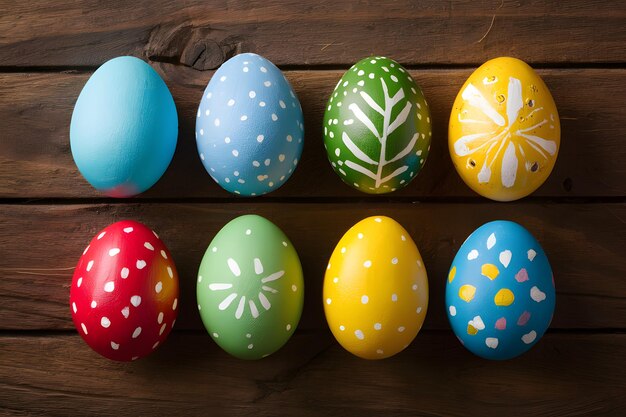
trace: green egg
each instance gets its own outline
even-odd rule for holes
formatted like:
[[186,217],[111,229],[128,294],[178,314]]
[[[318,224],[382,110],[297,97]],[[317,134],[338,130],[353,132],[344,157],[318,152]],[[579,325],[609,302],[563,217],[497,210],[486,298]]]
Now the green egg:
[[207,248],[199,269],[197,283],[197,299],[199,312],[205,327],[216,343],[229,354],[242,359],[259,359],[274,353],[286,343],[297,327],[302,311],[304,299],[304,284],[301,264],[297,252],[285,234],[269,220],[257,215],[244,215],[232,220],[221,229]]
[[406,186],[421,170],[429,152],[432,133],[429,107],[421,90],[407,71],[398,63],[390,59],[376,56],[363,59],[350,68],[339,81],[328,101],[324,117],[324,141],[329,160],[334,170],[345,183],[358,190],[372,194],[388,193]]

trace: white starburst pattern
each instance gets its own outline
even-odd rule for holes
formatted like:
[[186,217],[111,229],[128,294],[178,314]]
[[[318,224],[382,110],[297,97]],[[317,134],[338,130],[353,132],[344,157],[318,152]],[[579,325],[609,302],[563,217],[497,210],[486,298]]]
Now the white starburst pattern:
[[[284,276],[285,272],[282,270],[264,276],[264,268],[260,258],[254,258],[253,263],[256,276],[259,277],[260,286],[260,290],[257,291],[256,287],[248,287],[250,288],[245,295],[237,292],[234,288],[237,284],[227,283],[210,283],[208,288],[212,291],[221,291],[232,290],[218,305],[218,309],[222,311],[227,310],[238,298],[234,315],[236,319],[241,319],[248,307],[252,318],[256,319],[263,310],[259,310],[256,303],[258,301],[264,310],[267,311],[271,309],[271,303],[265,293],[272,294],[278,293],[279,291],[267,284],[278,280]],[[235,259],[229,258],[227,264],[235,279],[241,276],[241,268]]]
[[[506,115],[501,114],[489,104],[487,100],[471,82],[462,92],[462,98],[471,106],[481,111],[485,118],[481,120],[458,117],[459,122],[465,124],[479,124],[490,125],[494,127],[493,131],[468,134],[457,139],[454,143],[454,151],[459,157],[469,156],[479,151],[484,151],[484,162],[477,175],[478,183],[488,183],[491,179],[493,165],[504,148],[501,165],[501,182],[504,187],[509,188],[515,184],[519,164],[517,152],[524,158],[524,146],[531,148],[544,160],[548,160],[548,155],[554,156],[557,151],[557,145],[555,141],[545,139],[531,133],[549,122],[546,118],[531,126],[523,128],[515,128],[519,114],[524,106],[522,98],[522,85],[520,79],[509,77],[506,107]],[[526,162],[526,171],[533,171],[537,169],[536,162]],[[541,111],[544,107],[536,107],[526,116],[525,120],[535,113]],[[549,116],[554,122],[554,114]]]

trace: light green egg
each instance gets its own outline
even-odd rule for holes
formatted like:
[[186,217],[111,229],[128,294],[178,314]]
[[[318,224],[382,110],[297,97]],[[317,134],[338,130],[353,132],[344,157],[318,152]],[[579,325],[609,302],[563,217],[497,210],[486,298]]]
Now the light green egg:
[[205,327],[216,343],[229,354],[242,359],[259,359],[277,351],[289,340],[300,320],[304,299],[304,284],[301,264],[297,252],[285,234],[269,220],[257,215],[244,215],[233,220],[224,226],[215,237],[207,249],[200,266],[197,282],[197,296],[198,308]]

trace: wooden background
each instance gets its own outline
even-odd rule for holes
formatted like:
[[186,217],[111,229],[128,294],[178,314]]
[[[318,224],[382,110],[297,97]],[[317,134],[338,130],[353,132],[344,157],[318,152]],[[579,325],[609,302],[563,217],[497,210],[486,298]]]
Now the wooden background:
[[[0,0],[0,413],[22,415],[319,415],[624,415],[626,385],[626,1],[610,1],[418,1],[258,0],[14,1]],[[499,55],[513,55],[534,65],[551,90],[561,114],[562,146],[554,173],[535,194],[516,203],[493,203],[472,193],[454,172],[447,150],[447,122],[453,99],[467,76],[482,62]],[[307,289],[303,319],[295,335],[280,352],[259,362],[233,359],[217,347],[203,329],[195,307],[195,275],[204,250],[217,231],[232,218],[245,213],[258,213],[278,224],[292,240],[302,258]],[[301,164],[285,186],[264,198],[234,198],[209,179],[197,156],[193,132],[197,105],[214,69],[234,54],[250,51],[262,54],[283,69],[298,94],[305,113],[306,139]],[[175,258],[181,277],[181,313],[174,333],[154,355],[134,363],[111,363],[90,350],[74,330],[68,304],[72,270],[84,247],[98,229],[123,218],[138,219],[158,231]],[[546,336],[525,356],[506,362],[490,362],[471,355],[456,340],[445,318],[444,285],[447,269],[464,238],[483,223],[497,218],[520,222],[537,237],[552,261],[558,294],[555,318]],[[320,298],[324,267],[335,243],[352,224],[373,213],[391,216],[407,227],[424,257],[430,280],[430,306],[424,328],[407,350],[385,361],[367,361],[351,356],[334,341],[326,326]],[[177,103],[180,120],[179,143],[173,162],[161,181],[140,197],[124,200],[103,198],[82,179],[71,158],[68,131],[72,108],[84,83],[100,64],[118,55],[134,55],[149,61],[165,79]],[[344,185],[328,165],[322,144],[321,125],[324,103],[340,75],[356,61],[371,54],[390,56],[406,66],[425,92],[434,116],[432,151],[423,171],[409,186],[393,194],[369,197]]]

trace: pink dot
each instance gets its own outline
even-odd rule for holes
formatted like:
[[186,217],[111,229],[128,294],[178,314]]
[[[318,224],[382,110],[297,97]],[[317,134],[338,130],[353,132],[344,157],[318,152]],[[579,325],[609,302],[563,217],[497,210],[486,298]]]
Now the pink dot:
[[515,276],[516,281],[521,283],[529,280],[528,274],[525,268],[522,268]]
[[499,330],[505,330],[506,328],[506,320],[503,316],[502,318],[498,319],[495,324],[495,328]]
[[517,325],[522,326],[526,325],[529,320],[531,316],[531,315],[528,311],[524,311],[520,316],[517,322]]

